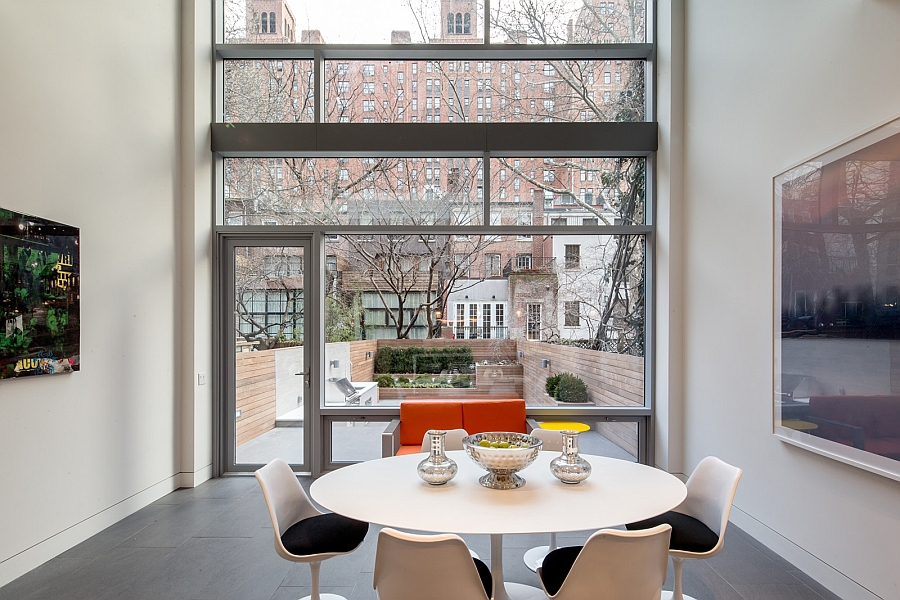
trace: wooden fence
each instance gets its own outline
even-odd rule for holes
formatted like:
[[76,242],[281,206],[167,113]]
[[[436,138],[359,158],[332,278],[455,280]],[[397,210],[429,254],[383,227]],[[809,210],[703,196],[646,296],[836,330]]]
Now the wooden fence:
[[[524,354],[520,361],[525,367],[525,398],[530,403],[547,403],[540,398],[545,395],[544,386],[547,376],[568,372],[572,373],[583,379],[588,388],[590,398],[593,403],[604,406],[643,406],[644,358],[539,342],[519,340],[518,349]],[[541,360],[550,360],[550,365],[546,369],[541,367]]]
[[236,444],[239,445],[275,427],[276,405],[275,349],[263,351],[243,352],[235,354],[236,368],[236,409],[241,411],[241,416],[236,418]]
[[[601,406],[644,406],[644,358],[533,341],[519,340],[517,349],[524,354],[519,360],[524,366],[524,397],[528,405],[556,405],[555,401],[545,393],[546,377],[568,371],[581,378],[587,386],[591,402]],[[630,422],[597,423],[596,429],[609,440],[633,455],[637,456],[638,439],[636,425]],[[541,367],[542,359],[551,361],[547,369]]]
[[[355,382],[366,382],[374,380],[374,370],[375,356],[377,352],[377,340],[363,340],[358,341],[349,342],[350,352],[350,360],[352,365],[351,380]],[[367,352],[371,352],[371,356],[366,357]]]
[[[374,359],[380,347],[442,347],[464,345],[471,347],[476,364],[486,359],[493,364],[501,360],[516,361],[524,366],[520,393],[528,406],[557,405],[544,391],[546,377],[566,371],[576,374],[586,382],[592,403],[604,406],[643,406],[644,358],[524,340],[433,340],[363,340],[349,343],[353,381],[372,381],[374,377]],[[276,397],[275,350],[236,353],[236,407],[242,414],[236,420],[236,441],[239,445],[275,427]],[[622,448],[637,455],[637,432],[633,423],[599,423],[596,430]],[[421,390],[431,395],[441,395],[438,390]],[[551,361],[548,368],[541,368],[542,359]],[[475,388],[472,393],[484,392]]]

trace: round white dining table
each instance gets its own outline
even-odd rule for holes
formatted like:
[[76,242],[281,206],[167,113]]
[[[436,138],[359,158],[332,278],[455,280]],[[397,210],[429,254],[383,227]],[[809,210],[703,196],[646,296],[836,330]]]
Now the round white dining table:
[[658,515],[679,505],[686,496],[686,487],[678,478],[661,470],[637,463],[593,455],[581,455],[593,466],[590,477],[577,485],[563,484],[550,473],[549,464],[559,453],[541,452],[534,463],[519,473],[527,482],[522,488],[497,491],[481,486],[477,479],[486,472],[469,458],[464,451],[451,451],[446,454],[458,463],[459,470],[455,478],[444,485],[432,486],[419,479],[416,468],[425,454],[411,454],[356,463],[328,473],[314,481],[310,489],[312,498],[328,510],[359,520],[400,529],[465,534],[487,534],[491,536],[491,571],[494,583],[493,600],[519,600],[546,599],[546,595],[536,587],[507,582],[503,580],[502,540],[503,534],[545,533],[601,529],[637,521]]

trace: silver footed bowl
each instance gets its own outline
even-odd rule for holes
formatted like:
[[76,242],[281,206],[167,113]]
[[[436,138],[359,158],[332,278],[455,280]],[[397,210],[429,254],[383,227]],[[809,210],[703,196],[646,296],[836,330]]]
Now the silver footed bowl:
[[[542,440],[534,436],[513,432],[485,432],[464,437],[462,441],[466,453],[473,461],[489,473],[479,478],[479,484],[492,489],[514,489],[525,485],[526,481],[516,473],[526,468],[537,458],[542,446]],[[489,445],[482,445],[485,440]]]

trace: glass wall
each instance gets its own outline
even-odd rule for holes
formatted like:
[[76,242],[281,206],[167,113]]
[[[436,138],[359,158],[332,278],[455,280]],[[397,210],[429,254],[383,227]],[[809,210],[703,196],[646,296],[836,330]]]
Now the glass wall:
[[[426,123],[503,122],[544,122],[643,121],[645,116],[644,62],[629,60],[523,60],[498,61],[462,59],[458,60],[395,61],[375,60],[352,61],[346,60],[325,61],[326,122],[351,123],[413,122]],[[275,90],[289,84],[276,78]]]
[[[325,44],[484,44],[484,4],[480,1],[444,3],[437,0],[371,0],[365,3],[365,10],[360,10],[359,0],[296,0],[291,3],[236,0],[224,0],[224,43],[266,44],[283,43]],[[490,42],[501,44],[606,44],[639,43],[647,41],[646,4],[643,0],[614,0],[585,2],[581,0],[508,0],[492,2],[489,20]]]
[[585,454],[604,456],[632,462],[638,462],[638,450],[640,435],[640,424],[636,422],[598,420],[594,418],[580,417],[576,420],[563,422],[554,420],[536,419],[540,427],[552,430],[558,430],[565,427],[579,432],[578,440],[579,452]]
[[646,35],[646,6],[643,0],[620,1],[616,0],[586,2],[582,0],[513,0],[505,2],[498,1],[491,4],[490,24],[492,41],[500,43],[527,44],[592,44],[636,42],[644,42]]
[[500,212],[511,203],[520,206],[524,203],[532,206],[530,221],[517,224],[566,226],[639,225],[645,223],[646,159],[640,157],[628,158],[516,158],[491,159],[491,204]]
[[227,225],[352,225],[375,226],[473,226],[482,224],[484,177],[481,158],[450,157],[374,158],[319,158],[227,158],[224,164],[225,183],[224,212]]
[[276,457],[293,464],[302,465],[308,462],[305,450],[305,426],[308,422],[306,401],[309,385],[305,344],[306,334],[306,260],[309,248],[299,244],[274,246],[237,243],[229,247],[230,255],[226,278],[232,282],[228,295],[233,307],[228,347],[234,349],[228,370],[234,374],[228,390],[234,402],[233,420],[229,425],[229,438],[233,448],[233,465],[263,465]]
[[[338,235],[325,238],[326,405],[395,406],[404,400],[499,396],[523,398],[529,406],[643,406],[645,318],[644,285],[644,236],[581,235],[452,235],[444,234]],[[501,220],[514,223],[516,212]]]
[[479,1],[454,3],[454,11],[444,14],[440,0],[368,0],[362,7],[359,0],[296,0],[292,2],[248,2],[244,0],[224,0],[224,43],[269,44],[278,43],[329,44],[407,44],[414,43],[483,44],[483,4]]
[[380,437],[405,400],[522,397],[532,418],[551,421],[579,418],[626,454],[645,460],[652,403],[647,394],[647,296],[653,229],[648,174],[658,138],[652,113],[651,48],[646,3],[621,0],[585,3],[568,0],[491,2],[489,14],[481,2],[427,0],[356,3],[273,0],[222,0],[221,43],[218,47],[217,120],[212,129],[217,171],[217,235],[263,248],[289,248],[291,236],[308,236],[307,268],[271,257],[259,267],[289,279],[293,269],[303,268],[311,283],[298,292],[270,282],[234,290],[236,311],[220,308],[219,320],[241,337],[251,356],[276,343],[299,341],[293,348],[272,347],[274,357],[302,352],[301,383],[303,462],[314,471],[380,455]]

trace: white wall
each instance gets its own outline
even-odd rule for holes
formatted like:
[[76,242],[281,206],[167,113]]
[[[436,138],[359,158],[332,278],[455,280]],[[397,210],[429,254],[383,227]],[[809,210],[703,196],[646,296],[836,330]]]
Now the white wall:
[[686,0],[686,34],[684,240],[684,470],[689,473],[701,458],[711,453],[745,469],[732,519],[844,598],[900,598],[897,541],[900,537],[900,484],[782,443],[772,436],[772,177],[789,166],[900,112],[900,3],[886,0],[768,0],[757,2],[722,2],[718,0]]
[[[181,253],[180,160],[181,129],[180,1],[145,2],[82,0],[37,6],[29,0],[5,0],[0,8],[0,206],[80,227],[81,233],[81,371],[76,374],[0,381],[0,455],[4,460],[0,515],[0,586],[180,485],[182,471],[192,474],[210,460],[208,436],[202,451],[182,453],[182,445],[195,443],[192,421],[183,431],[181,397],[192,394],[185,383],[194,381],[192,354],[209,355],[209,341],[197,347],[191,340],[195,316],[183,314],[180,261],[203,263],[209,236],[200,236],[199,260],[191,248]],[[190,412],[209,412],[202,395],[196,405],[189,397]],[[210,430],[210,419],[205,415],[200,429]],[[203,297],[200,318],[209,303]],[[208,231],[208,216],[199,227]]]

